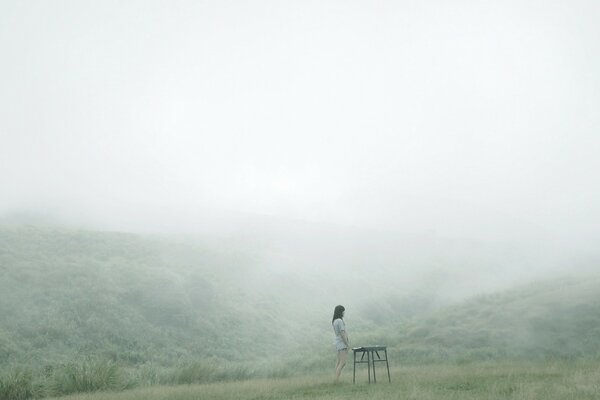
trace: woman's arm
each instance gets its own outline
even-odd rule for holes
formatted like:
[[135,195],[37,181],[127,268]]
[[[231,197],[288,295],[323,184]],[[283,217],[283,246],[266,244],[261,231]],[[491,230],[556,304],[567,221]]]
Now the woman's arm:
[[350,347],[349,343],[349,339],[347,334],[345,330],[344,330],[340,332],[342,339],[344,343],[347,347],[348,348]]

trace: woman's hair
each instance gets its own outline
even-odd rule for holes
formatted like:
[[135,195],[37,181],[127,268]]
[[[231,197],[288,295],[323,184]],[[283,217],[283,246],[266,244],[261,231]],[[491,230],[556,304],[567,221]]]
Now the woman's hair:
[[335,319],[342,319],[345,308],[341,305],[339,305],[335,307],[333,316],[332,320],[332,324]]

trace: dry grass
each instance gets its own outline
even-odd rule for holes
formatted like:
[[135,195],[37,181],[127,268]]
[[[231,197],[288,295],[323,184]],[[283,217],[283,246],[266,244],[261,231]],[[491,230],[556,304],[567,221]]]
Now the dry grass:
[[399,368],[392,371],[392,385],[383,380],[375,385],[366,383],[366,374],[360,374],[356,385],[351,385],[351,374],[349,370],[345,371],[345,382],[338,385],[332,384],[330,376],[312,377],[299,377],[282,379],[191,385],[146,387],[118,393],[100,393],[75,395],[61,398],[65,400],[164,400],[211,400],[238,399],[242,400],[309,399],[334,400],[351,399],[365,399],[382,400],[386,399],[429,400],[475,399],[479,400],[506,399],[530,400],[575,399],[580,400],[600,398],[600,366],[594,363],[490,364],[463,365],[442,365]]

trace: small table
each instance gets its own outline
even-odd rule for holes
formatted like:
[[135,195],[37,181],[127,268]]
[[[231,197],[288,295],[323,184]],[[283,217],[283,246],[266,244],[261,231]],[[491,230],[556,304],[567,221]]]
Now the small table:
[[[357,347],[353,348],[354,364],[353,379],[353,383],[355,383],[356,368],[356,364],[364,363],[368,363],[368,376],[369,384],[371,381],[371,363],[373,370],[373,377],[374,383],[376,383],[375,362],[384,362],[386,363],[388,379],[391,384],[391,379],[389,370],[389,366],[387,354],[387,346],[376,346],[371,346]],[[357,353],[362,353],[360,360],[357,360]],[[384,358],[381,357],[380,352],[383,352]],[[368,360],[364,360],[366,354]],[[374,357],[377,356],[377,359]]]

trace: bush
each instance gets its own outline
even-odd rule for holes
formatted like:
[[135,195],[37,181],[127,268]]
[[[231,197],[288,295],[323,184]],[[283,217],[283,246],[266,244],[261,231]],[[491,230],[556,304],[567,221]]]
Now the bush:
[[54,395],[63,395],[81,392],[90,392],[104,390],[114,390],[121,389],[122,384],[120,379],[118,367],[113,362],[102,360],[93,360],[78,364],[69,364],[62,367],[55,371],[49,384],[49,392]]

